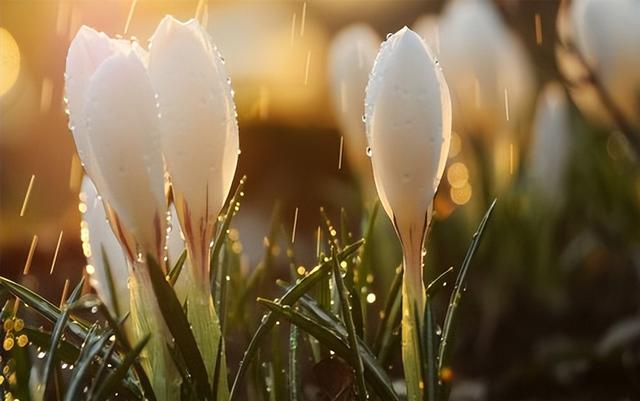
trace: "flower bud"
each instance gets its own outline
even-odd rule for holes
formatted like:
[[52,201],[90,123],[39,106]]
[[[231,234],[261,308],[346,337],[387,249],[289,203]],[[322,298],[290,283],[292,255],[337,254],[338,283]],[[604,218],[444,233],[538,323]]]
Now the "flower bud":
[[374,179],[381,203],[394,225],[402,245],[404,273],[403,279],[402,352],[408,399],[414,401],[422,400],[420,349],[420,329],[415,323],[421,321],[424,308],[424,287],[422,279],[422,256],[423,240],[431,215],[433,199],[444,169],[449,149],[451,130],[451,102],[448,88],[438,63],[427,46],[417,34],[405,27],[388,38],[381,47],[375,62],[366,91],[365,116],[367,138],[370,148]]
[[176,209],[189,250],[192,264],[197,271],[197,279],[208,283],[209,245],[212,239],[217,218],[228,195],[235,172],[239,150],[238,129],[232,90],[220,55],[203,28],[194,20],[183,23],[167,15],[159,25],[152,37],[150,48],[149,73],[158,97],[161,115],[162,147],[172,187]]
[[445,166],[449,147],[451,126],[451,105],[449,91],[439,66],[428,47],[416,33],[405,27],[384,42],[376,59],[366,91],[365,113],[366,129],[375,181],[380,199],[385,210],[394,223],[402,240],[407,242],[410,237],[421,240],[427,225],[433,199]]
[[131,50],[117,53],[102,62],[90,79],[85,98],[84,116],[86,127],[86,136],[96,169],[93,174],[98,177],[95,183],[107,207],[107,211],[114,231],[125,248],[128,256],[134,262],[142,255],[151,254],[161,262],[164,256],[166,200],[164,196],[163,165],[158,124],[158,113],[153,90],[143,62],[140,57],[141,50]]

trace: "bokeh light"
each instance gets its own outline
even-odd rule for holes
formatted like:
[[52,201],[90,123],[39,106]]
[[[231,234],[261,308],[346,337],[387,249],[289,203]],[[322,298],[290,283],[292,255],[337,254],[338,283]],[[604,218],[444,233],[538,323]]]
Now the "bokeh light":
[[0,96],[5,95],[14,85],[20,73],[20,49],[15,39],[7,29],[0,27]]

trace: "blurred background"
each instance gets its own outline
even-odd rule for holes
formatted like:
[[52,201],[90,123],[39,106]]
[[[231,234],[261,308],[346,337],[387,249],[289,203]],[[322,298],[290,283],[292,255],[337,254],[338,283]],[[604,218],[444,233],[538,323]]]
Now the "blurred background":
[[[64,75],[67,47],[82,23],[112,36],[135,37],[144,45],[165,13],[181,19],[198,18],[208,29],[223,56],[235,90],[242,152],[236,177],[248,176],[242,208],[234,223],[243,245],[243,264],[249,270],[260,261],[275,204],[279,203],[279,222],[290,233],[296,216],[295,250],[298,262],[309,267],[314,264],[321,205],[336,221],[343,207],[355,238],[362,235],[361,226],[376,199],[366,156],[359,106],[347,106],[337,38],[358,22],[375,45],[362,53],[368,59],[387,34],[408,25],[424,37],[441,64],[453,95],[454,131],[448,165],[435,202],[436,213],[428,241],[426,261],[428,279],[452,266],[459,267],[476,226],[493,198],[498,198],[497,209],[473,266],[456,339],[454,400],[607,400],[640,399],[640,324],[638,287],[640,267],[640,179],[633,134],[638,132],[640,13],[615,12],[617,0],[611,0],[612,15],[585,27],[576,27],[567,3],[553,0],[420,0],[210,1],[162,0],[0,0],[0,274],[28,284],[58,303],[65,280],[78,281],[86,264],[80,239],[79,189],[82,172],[65,115]],[[382,308],[382,296],[400,259],[398,244],[385,215],[376,221],[376,281],[372,284],[371,313]],[[288,266],[284,262],[271,273],[259,295],[275,293],[274,277],[287,276]],[[593,53],[585,44],[594,35],[603,40]],[[584,68],[595,62],[600,76]],[[347,122],[346,109],[361,123]],[[572,50],[584,49],[579,58]],[[55,261],[55,275],[48,274]]]

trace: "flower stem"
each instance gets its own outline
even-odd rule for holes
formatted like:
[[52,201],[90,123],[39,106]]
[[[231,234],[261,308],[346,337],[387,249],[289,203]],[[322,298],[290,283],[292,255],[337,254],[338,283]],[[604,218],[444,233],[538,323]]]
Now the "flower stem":
[[424,384],[422,380],[421,366],[420,336],[422,320],[425,304],[425,291],[422,279],[422,242],[419,246],[411,246],[403,251],[404,255],[403,260],[404,274],[402,288],[402,354],[408,401],[421,401]]
[[133,337],[133,343],[137,343],[148,334],[152,335],[140,355],[141,364],[150,379],[152,387],[158,401],[173,401],[179,399],[181,381],[180,376],[176,368],[166,345],[171,337],[158,306],[147,269],[149,268],[146,264],[135,262],[129,280],[131,317]]
[[200,273],[205,271],[209,261],[203,258],[203,268],[197,267],[197,262],[192,259],[192,289],[187,297],[187,316],[192,328],[195,339],[207,369],[207,373],[210,378],[214,377],[216,369],[216,364],[218,357],[218,346],[222,347],[220,358],[219,378],[217,383],[213,383],[213,389],[217,394],[216,401],[227,401],[229,397],[229,391],[227,379],[226,359],[224,349],[224,341],[220,341],[222,335],[218,316],[216,312],[207,276]]

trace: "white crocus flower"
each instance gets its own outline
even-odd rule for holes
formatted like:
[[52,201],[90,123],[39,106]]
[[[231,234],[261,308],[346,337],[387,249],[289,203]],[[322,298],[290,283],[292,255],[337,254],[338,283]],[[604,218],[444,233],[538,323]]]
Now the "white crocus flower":
[[87,171],[101,196],[112,228],[122,247],[130,266],[130,310],[134,336],[138,338],[149,333],[163,333],[152,337],[142,354],[142,363],[150,378],[157,398],[161,400],[174,400],[179,396],[180,380],[166,346],[170,338],[151,287],[146,256],[149,255],[163,265],[165,253],[166,201],[164,191],[164,169],[160,143],[159,118],[155,96],[145,65],[145,52],[135,43],[113,40],[84,26],[73,41],[67,59],[66,84],[71,124],[79,154],[84,158]]
[[[566,25],[567,32],[560,32],[571,40],[590,68],[601,82],[615,106],[629,122],[636,126],[640,126],[640,50],[640,17],[640,2],[633,0],[574,0],[567,15],[558,15],[567,21],[559,20],[559,27]],[[585,109],[587,113],[598,108],[594,107],[589,109]]]
[[[175,206],[186,241],[191,267],[191,278],[195,288],[188,298],[188,311],[196,340],[204,356],[209,375],[214,375],[220,332],[218,321],[211,297],[209,286],[210,245],[213,239],[217,218],[228,195],[236,169],[239,150],[239,137],[232,89],[221,57],[209,36],[195,19],[184,23],[168,15],[161,22],[153,35],[150,47],[149,72],[158,97],[161,114],[162,146],[173,191]],[[226,370],[223,365],[218,383],[219,400],[228,396],[219,392],[226,392]]]
[[79,195],[82,214],[81,231],[81,236],[84,254],[88,264],[86,268],[90,276],[90,282],[100,298],[117,317],[124,317],[129,312],[128,265],[126,257],[108,222],[103,204],[94,185],[89,177],[85,176],[82,181],[80,195]]
[[454,0],[449,2],[436,24],[433,19],[427,23],[422,20],[415,26],[431,47],[437,49],[439,59],[452,92],[454,113],[454,129],[465,132],[481,134],[488,139],[511,129],[527,115],[530,99],[533,95],[534,86],[532,69],[524,47],[505,25],[491,1],[487,0]]
[[431,217],[433,199],[444,169],[449,148],[451,129],[451,103],[449,90],[437,61],[428,47],[416,33],[405,27],[388,38],[381,47],[375,62],[366,91],[365,110],[366,129],[376,187],[384,209],[394,224],[403,248],[404,279],[403,286],[403,359],[409,397],[411,401],[421,400],[419,347],[418,328],[414,326],[416,321],[421,321],[424,308],[424,288],[422,276],[422,252],[425,233]]
[[355,24],[344,29],[337,34],[329,51],[329,70],[334,112],[341,132],[344,136],[344,152],[351,167],[357,174],[362,182],[370,181],[371,175],[371,167],[365,151],[367,146],[366,141],[364,124],[362,118],[364,111],[363,101],[368,80],[380,43],[380,39],[376,33],[370,26],[363,24]]
[[131,260],[139,260],[141,255],[150,254],[162,263],[164,252],[164,242],[166,203],[164,192],[163,164],[160,146],[159,118],[153,90],[144,65],[137,51],[118,52],[104,61],[91,78],[87,91],[84,111],[87,137],[99,179],[95,183],[106,204],[114,231],[120,238]]
[[547,84],[541,93],[538,100],[533,129],[533,142],[529,162],[529,174],[537,194],[552,206],[562,201],[564,182],[570,154],[570,135],[571,129],[569,104],[563,87],[558,82]]

